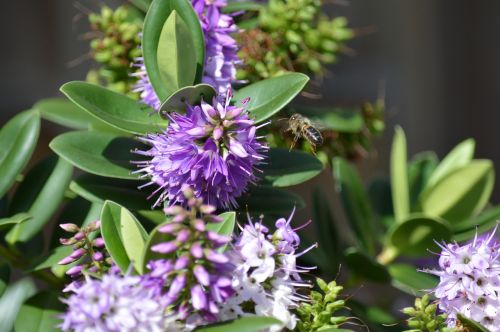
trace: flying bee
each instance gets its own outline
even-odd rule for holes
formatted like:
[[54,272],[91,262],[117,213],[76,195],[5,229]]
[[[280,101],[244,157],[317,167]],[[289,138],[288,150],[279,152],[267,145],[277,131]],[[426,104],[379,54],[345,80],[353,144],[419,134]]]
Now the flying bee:
[[298,140],[302,137],[306,139],[310,143],[315,153],[316,148],[323,144],[323,137],[321,133],[315,126],[311,120],[301,114],[295,113],[289,118],[288,122],[288,126],[284,132],[291,131],[294,136],[293,142],[290,148],[290,150],[294,147]]

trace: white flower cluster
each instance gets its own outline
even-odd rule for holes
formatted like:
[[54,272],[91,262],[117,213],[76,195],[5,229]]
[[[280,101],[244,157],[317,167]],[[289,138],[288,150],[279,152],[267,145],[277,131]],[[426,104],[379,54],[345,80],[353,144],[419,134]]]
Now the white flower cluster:
[[298,302],[306,299],[295,291],[297,287],[310,287],[299,276],[299,272],[305,272],[309,269],[296,266],[296,258],[304,253],[295,253],[300,241],[299,237],[290,226],[291,215],[289,220],[279,219],[276,223],[277,230],[272,235],[268,235],[268,229],[260,222],[254,224],[251,219],[244,228],[234,247],[232,253],[234,257],[232,261],[237,263],[233,276],[233,287],[235,291],[235,295],[227,300],[220,309],[220,320],[228,320],[243,316],[253,315],[274,317],[282,321],[284,325],[274,327],[269,331],[279,331],[284,327],[291,329],[295,327],[297,318],[290,310],[297,308]]
[[429,271],[440,277],[440,281],[434,293],[439,300],[439,308],[448,314],[448,327],[455,327],[458,313],[481,324],[492,332],[500,332],[500,259],[499,244],[493,241],[495,230],[488,236],[481,239],[475,238],[473,242],[462,246],[455,243],[442,245],[442,251],[439,261],[440,270]]

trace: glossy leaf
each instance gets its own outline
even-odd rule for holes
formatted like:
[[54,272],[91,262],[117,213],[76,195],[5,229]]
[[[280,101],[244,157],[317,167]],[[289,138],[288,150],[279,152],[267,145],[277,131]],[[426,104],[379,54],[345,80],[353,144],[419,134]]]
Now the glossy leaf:
[[407,168],[407,155],[406,138],[402,128],[398,126],[395,129],[395,134],[393,139],[391,155],[391,189],[393,201],[393,205],[396,222],[401,222],[407,218],[410,212],[410,203]]
[[423,215],[418,214],[412,216],[396,225],[391,231],[389,235],[389,244],[396,249],[397,253],[412,256],[421,256],[427,254],[429,250],[436,252],[438,248],[434,241],[450,241],[452,233],[449,224],[444,220]]
[[488,160],[475,160],[464,166],[454,170],[449,173],[433,186],[428,189],[422,194],[421,203],[422,209],[425,214],[441,217],[452,222],[457,222],[465,219],[480,212],[488,202],[494,186],[494,170],[493,163]]
[[253,316],[249,317],[242,317],[238,319],[204,327],[200,327],[195,329],[194,331],[199,332],[259,332],[265,330],[270,327],[276,324],[282,324],[279,320],[269,317],[264,317]]
[[368,253],[373,254],[375,249],[375,244],[376,234],[373,223],[374,219],[373,212],[369,203],[368,198],[358,173],[345,159],[339,157],[335,157],[332,162],[335,181],[336,183],[336,189],[341,195],[342,203],[345,211],[349,219],[350,224],[358,240],[359,246]]
[[475,141],[472,139],[467,139],[459,144],[448,153],[439,164],[427,183],[427,187],[429,188],[435,185],[440,180],[452,171],[456,169],[464,166],[468,164],[472,159],[474,154],[475,148]]
[[7,228],[23,223],[33,218],[32,217],[29,213],[25,213],[21,212],[10,217],[0,219],[0,230],[4,230],[2,229]]
[[388,282],[390,281],[390,277],[385,267],[377,262],[367,255],[355,248],[350,248],[345,251],[344,256],[346,262],[350,270],[356,274],[359,277],[369,280],[382,283]]
[[47,98],[49,99],[44,99],[36,103],[33,108],[40,112],[42,118],[68,128],[83,130],[89,129],[92,122],[98,120],[94,118],[70,101],[60,98]]
[[293,106],[292,108],[293,112],[297,112],[310,118],[313,122],[318,123],[320,127],[331,130],[344,133],[358,133],[363,130],[365,123],[362,115],[359,109],[349,108],[336,108],[338,107],[330,108],[322,107],[300,106]]
[[300,93],[309,80],[305,74],[295,73],[287,73],[282,75],[257,82],[247,86],[237,91],[234,95],[233,99],[238,106],[242,106],[241,101],[249,97],[250,99],[247,106],[250,115],[257,123],[265,120],[275,114],[295,98],[296,95]]
[[144,148],[144,145],[132,139],[118,136],[113,134],[96,132],[70,132],[57,136],[49,145],[52,150],[75,166],[87,172],[97,175],[115,178],[125,179],[138,180],[138,176],[130,172],[136,170],[130,162],[132,160],[141,160],[140,156],[132,153],[132,150]]
[[0,331],[11,331],[19,311],[25,300],[30,297],[36,292],[36,288],[32,280],[28,278],[19,280],[15,283],[8,286],[0,299],[0,311],[1,315],[0,324]]
[[146,242],[147,234],[135,217],[125,208],[111,201],[106,201],[101,213],[101,231],[105,244],[106,248],[115,262],[122,271],[126,272],[132,262],[138,272],[142,274],[142,253]]
[[412,295],[420,296],[437,286],[439,280],[435,276],[423,272],[419,272],[415,266],[404,264],[392,264],[387,267],[392,280],[392,286]]
[[20,223],[10,230],[5,239],[11,244],[19,242],[26,242],[39,233],[57,210],[64,197],[64,194],[69,185],[73,171],[71,164],[64,160],[52,155],[39,163],[29,171],[24,180],[16,191],[10,206],[10,213],[13,214],[27,211],[32,217],[31,221],[24,223]]
[[126,96],[115,92],[100,86],[78,81],[75,81],[64,84],[60,89],[70,100],[92,116],[118,129],[134,134],[144,134],[162,131],[166,128],[167,122],[161,118],[155,111],[146,105],[141,103]]
[[157,61],[161,79],[163,80],[165,88],[172,93],[183,87],[189,86],[194,83],[197,67],[195,49],[188,26],[175,10],[172,10],[163,27],[158,44],[157,55]]
[[459,313],[457,315],[458,321],[459,319],[461,324],[466,330],[464,331],[471,332],[490,332],[490,331],[479,323],[468,318]]
[[249,212],[255,215],[263,214],[266,215],[277,215],[282,216],[289,215],[291,211],[295,208],[299,209],[305,207],[305,203],[301,197],[294,193],[280,189],[268,186],[254,186],[249,189],[247,193],[237,200],[242,212]]
[[28,162],[36,146],[40,127],[40,121],[39,114],[34,111],[25,111],[17,115],[7,122],[7,124],[0,129],[0,197],[2,197],[10,188],[15,181],[17,175],[21,172]]
[[207,224],[206,228],[209,230],[216,232],[219,234],[227,236],[231,236],[233,233],[236,222],[236,213],[234,212],[225,212],[223,213],[218,216],[222,218],[222,221],[218,223],[211,223]]
[[285,187],[299,184],[305,182],[318,175],[323,169],[323,165],[317,158],[310,154],[295,150],[290,151],[286,149],[275,148],[271,148],[268,153],[266,164],[261,167],[265,179],[271,182],[272,185],[276,187]]
[[411,206],[415,209],[420,195],[426,186],[431,176],[436,168],[438,164],[438,160],[436,155],[432,152],[424,152],[414,156],[411,161],[408,165],[408,174],[409,182],[410,198]]
[[[161,67],[158,61],[160,56],[160,51],[164,50],[167,45],[164,45],[165,39],[161,37],[168,18],[174,10],[185,23],[190,34],[190,39],[194,48],[194,52],[196,61],[196,72],[195,83],[201,81],[205,56],[205,50],[204,37],[198,17],[189,1],[181,0],[154,0],[151,5],[146,16],[144,23],[142,45],[144,61],[148,76],[159,99],[163,101],[175,91],[167,88],[168,83],[164,81]],[[168,49],[165,53],[171,52]],[[169,43],[171,41],[165,40]]]
[[134,210],[150,210],[151,208],[152,202],[147,199],[150,194],[150,190],[146,189],[138,190],[138,182],[118,179],[106,178],[89,174],[83,174],[71,182],[70,189],[82,197],[92,202],[101,203],[107,200],[110,200],[128,208]]
[[41,332],[60,331],[60,328],[56,327],[62,322],[58,316],[64,311],[65,307],[63,303],[59,299],[59,295],[56,293],[46,291],[37,294],[29,299],[27,301],[21,308],[15,322],[15,332],[22,332],[28,331],[33,332]]
[[44,255],[43,260],[37,261],[34,265],[31,270],[34,271],[41,270],[53,267],[53,266],[57,266],[59,261],[73,252],[72,246],[60,246],[55,248],[46,255]]
[[166,119],[167,114],[173,112],[181,113],[181,114],[186,112],[186,103],[191,105],[195,105],[200,103],[202,99],[207,102],[211,102],[212,98],[216,96],[216,92],[213,87],[207,84],[200,84],[193,86],[188,86],[181,88],[176,91],[161,105],[160,110],[160,114]]

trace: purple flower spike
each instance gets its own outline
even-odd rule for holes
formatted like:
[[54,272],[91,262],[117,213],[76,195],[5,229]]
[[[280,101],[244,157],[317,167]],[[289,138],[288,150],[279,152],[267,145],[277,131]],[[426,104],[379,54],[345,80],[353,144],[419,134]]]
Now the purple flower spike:
[[455,327],[458,313],[468,318],[478,322],[492,332],[500,332],[500,243],[495,241],[494,237],[497,227],[490,234],[480,238],[476,236],[472,242],[461,246],[456,243],[445,243],[439,244],[442,249],[439,259],[439,269],[426,271],[439,277],[440,281],[434,292],[439,304],[439,308],[448,315],[447,320],[449,327]]
[[133,66],[139,69],[131,75],[137,77],[138,80],[132,91],[140,93],[140,97],[141,101],[156,110],[159,110],[161,103],[155,92],[147,74],[143,59],[142,57],[135,59]]
[[151,247],[151,249],[152,251],[164,254],[168,254],[173,252],[177,250],[178,246],[178,245],[177,241],[169,241],[171,242],[166,242],[155,245]]
[[[160,194],[154,205],[158,205],[163,201],[167,200],[169,205],[180,204],[188,207],[188,199],[184,198],[183,187],[190,187],[194,192],[194,197],[201,198],[208,204],[226,209],[237,206],[236,199],[244,193],[249,183],[256,182],[255,170],[265,157],[261,154],[267,150],[266,146],[258,141],[255,132],[256,128],[246,112],[242,111],[230,121],[226,121],[228,114],[234,114],[233,110],[238,107],[228,106],[231,95],[228,91],[227,99],[223,101],[214,98],[212,105],[204,102],[197,106],[187,106],[186,114],[173,113],[168,128],[164,134],[149,134],[141,139],[153,147],[149,150],[136,152],[152,159],[137,162],[144,177],[149,177],[150,181],[147,185],[155,184],[159,187],[155,192]],[[215,129],[223,131],[221,135],[216,135],[219,139],[214,139],[213,133]],[[180,214],[180,219],[184,219],[184,215]]]
[[196,310],[201,310],[206,309],[207,305],[207,299],[205,294],[203,290],[200,285],[195,285],[195,286],[191,288],[191,294],[193,306]]

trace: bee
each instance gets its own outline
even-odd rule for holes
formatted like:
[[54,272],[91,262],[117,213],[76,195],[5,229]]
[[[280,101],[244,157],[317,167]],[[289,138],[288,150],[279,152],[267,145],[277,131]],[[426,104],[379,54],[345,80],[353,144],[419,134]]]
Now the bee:
[[290,150],[294,147],[298,140],[302,137],[306,139],[311,145],[314,151],[323,144],[323,137],[320,131],[316,128],[311,120],[301,114],[295,113],[289,118],[288,122],[288,126],[284,132],[291,131],[294,136],[293,142],[290,148]]

